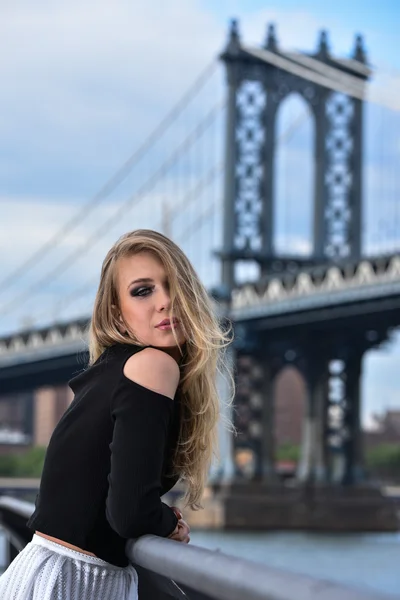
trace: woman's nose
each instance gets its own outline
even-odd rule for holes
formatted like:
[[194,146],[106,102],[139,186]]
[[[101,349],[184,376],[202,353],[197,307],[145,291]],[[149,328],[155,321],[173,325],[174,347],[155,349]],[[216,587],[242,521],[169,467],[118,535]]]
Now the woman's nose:
[[158,299],[158,310],[160,310],[164,309],[168,310],[170,306],[170,296],[168,292],[164,290],[163,292],[160,292],[160,295]]

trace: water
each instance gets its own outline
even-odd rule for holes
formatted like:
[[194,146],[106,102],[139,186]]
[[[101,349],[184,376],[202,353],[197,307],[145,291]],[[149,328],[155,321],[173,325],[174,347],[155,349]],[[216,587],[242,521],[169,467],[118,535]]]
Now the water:
[[[191,534],[191,544],[225,552],[230,554],[296,573],[304,574],[319,578],[338,582],[361,589],[386,593],[400,599],[400,533],[366,534],[318,534],[302,532],[262,532],[258,533],[248,532],[229,532],[194,530]],[[0,533],[0,565],[4,564],[5,559],[4,536]]]
[[197,531],[191,532],[191,543],[211,549],[218,549],[224,552],[286,570],[319,578],[334,581],[364,590],[383,592],[400,598],[400,533],[364,534],[319,534],[303,532],[271,532],[249,533],[206,531]]

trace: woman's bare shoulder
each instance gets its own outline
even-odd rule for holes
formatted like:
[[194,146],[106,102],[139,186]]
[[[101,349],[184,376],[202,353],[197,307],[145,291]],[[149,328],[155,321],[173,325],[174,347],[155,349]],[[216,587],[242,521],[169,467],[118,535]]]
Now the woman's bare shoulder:
[[179,367],[175,359],[164,351],[156,348],[148,347],[132,355],[127,361],[124,366],[124,375],[129,379],[151,390],[167,396],[173,400],[179,383],[180,375]]

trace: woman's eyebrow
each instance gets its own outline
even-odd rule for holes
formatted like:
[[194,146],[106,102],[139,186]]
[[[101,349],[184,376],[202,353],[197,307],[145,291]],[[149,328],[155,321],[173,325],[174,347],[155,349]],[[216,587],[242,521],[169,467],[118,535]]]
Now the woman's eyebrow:
[[155,281],[151,278],[140,278],[135,280],[134,280],[130,282],[128,287],[133,284],[136,283],[153,282]]
[[140,283],[151,283],[155,281],[151,278],[139,278],[132,281],[128,284],[127,289],[129,289],[133,284]]
[[[154,279],[150,278],[139,278],[132,281],[128,284],[128,288],[132,285],[138,283],[154,283],[155,281]],[[164,278],[164,281],[167,281],[168,279],[169,278]]]

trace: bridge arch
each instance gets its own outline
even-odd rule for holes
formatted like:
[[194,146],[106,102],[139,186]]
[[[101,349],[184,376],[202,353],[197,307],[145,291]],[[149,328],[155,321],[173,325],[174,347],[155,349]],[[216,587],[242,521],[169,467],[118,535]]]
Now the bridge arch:
[[313,250],[313,226],[315,206],[315,163],[314,159],[315,149],[315,116],[309,104],[300,92],[294,91],[283,98],[277,107],[275,141],[275,150],[273,204],[272,212],[274,216],[273,231],[273,247],[276,255],[282,255],[310,256]]
[[287,365],[280,370],[276,376],[274,382],[274,420],[275,442],[275,453],[276,459],[279,459],[280,451],[291,446],[300,449],[302,436],[302,430],[306,401],[306,385],[303,376],[297,368],[291,365]]

